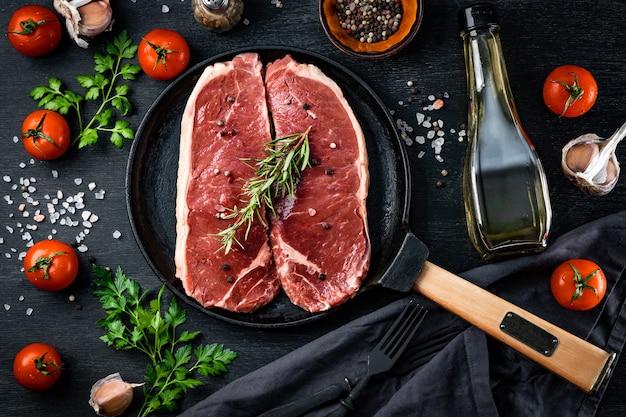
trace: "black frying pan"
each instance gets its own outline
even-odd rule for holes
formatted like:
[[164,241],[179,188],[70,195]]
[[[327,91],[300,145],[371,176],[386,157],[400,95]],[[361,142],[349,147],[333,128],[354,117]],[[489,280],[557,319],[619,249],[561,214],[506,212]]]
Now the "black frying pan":
[[234,313],[216,308],[206,309],[186,294],[179,280],[175,277],[174,252],[176,236],[175,203],[181,117],[188,97],[205,67],[216,62],[226,61],[243,52],[258,52],[264,64],[291,54],[298,62],[314,64],[339,85],[360,122],[366,139],[371,183],[367,200],[368,220],[372,249],[372,258],[367,282],[376,282],[389,267],[398,251],[404,235],[402,231],[407,222],[409,206],[409,182],[408,159],[387,109],[369,87],[349,70],[322,56],[301,50],[278,47],[253,48],[243,49],[220,54],[194,67],[166,88],[150,108],[139,127],[131,149],[127,172],[127,203],[132,229],[146,259],[159,278],[179,297],[207,314],[239,324],[257,327],[279,327],[296,325],[325,316],[336,310],[312,314],[292,304],[283,292],[271,303],[251,313]]

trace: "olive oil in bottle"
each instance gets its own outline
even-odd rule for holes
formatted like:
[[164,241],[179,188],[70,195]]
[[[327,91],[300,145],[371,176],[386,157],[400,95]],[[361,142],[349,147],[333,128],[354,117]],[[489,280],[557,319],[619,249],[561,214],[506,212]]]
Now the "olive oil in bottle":
[[518,117],[510,87],[499,35],[500,28],[494,7],[487,3],[482,3],[461,10],[459,15],[463,42],[469,100],[468,123],[468,145],[464,167],[463,187],[466,218],[470,239],[484,260],[491,260],[503,256],[517,255],[542,251],[546,247],[551,221],[551,208],[546,177],[540,160]]

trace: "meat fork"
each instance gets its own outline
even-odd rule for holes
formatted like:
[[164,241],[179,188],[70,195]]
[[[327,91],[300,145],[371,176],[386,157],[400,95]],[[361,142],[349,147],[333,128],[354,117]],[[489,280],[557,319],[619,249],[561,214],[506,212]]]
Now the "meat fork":
[[366,375],[358,382],[350,392],[347,397],[341,400],[339,408],[330,414],[330,417],[340,417],[347,416],[349,412],[354,411],[354,401],[373,376],[390,370],[405,350],[416,331],[426,315],[428,311],[416,304],[409,303],[402,312],[381,340],[368,355],[368,367]]
[[[316,408],[332,401],[336,401],[347,395],[350,391],[358,382],[361,378],[346,378],[342,381],[331,385],[311,395],[274,408],[258,416],[259,417],[299,417]],[[410,345],[399,360],[389,372],[395,375],[403,375],[411,371],[420,367],[428,362],[434,357],[452,340],[460,333],[460,329],[449,327],[430,338],[415,344]]]

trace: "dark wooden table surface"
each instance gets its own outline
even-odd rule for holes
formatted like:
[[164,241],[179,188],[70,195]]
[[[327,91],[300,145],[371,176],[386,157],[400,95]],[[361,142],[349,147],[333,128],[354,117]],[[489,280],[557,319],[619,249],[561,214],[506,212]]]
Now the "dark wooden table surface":
[[[59,77],[67,87],[81,91],[74,77],[92,72],[93,52],[104,47],[101,41],[94,42],[89,50],[78,49],[66,35],[58,49],[49,56],[35,59],[17,54],[4,36],[0,43],[0,78],[2,82],[0,106],[1,175],[0,290],[0,392],[4,393],[0,408],[1,416],[92,416],[88,403],[90,385],[106,374],[121,370],[127,380],[141,380],[146,362],[140,355],[110,349],[98,339],[103,330],[94,323],[104,315],[91,291],[92,275],[88,258],[94,257],[100,265],[120,266],[146,288],[158,288],[161,284],[143,257],[131,230],[125,202],[125,178],[130,142],[120,151],[103,140],[91,147],[75,151],[55,162],[31,161],[18,141],[23,118],[37,107],[28,94],[33,87],[47,83],[49,77]],[[443,109],[425,114],[444,123],[445,143],[438,162],[429,143],[407,145],[413,178],[411,221],[413,230],[431,248],[431,261],[458,273],[481,264],[467,237],[462,201],[461,170],[465,146],[450,129],[460,130],[466,119],[467,98],[461,41],[458,34],[457,11],[469,1],[427,1],[422,28],[414,41],[398,55],[379,61],[363,61],[343,55],[328,42],[319,23],[317,1],[283,0],[280,8],[274,0],[246,0],[243,22],[230,32],[218,35],[205,30],[193,18],[189,0],[113,0],[116,33],[126,28],[136,43],[149,30],[159,27],[175,29],[185,36],[192,50],[191,66],[219,53],[241,47],[273,45],[295,47],[321,53],[353,70],[376,92],[395,117],[414,129],[410,137],[427,134],[415,119],[430,95],[447,97]],[[590,131],[606,137],[624,122],[626,102],[626,39],[623,35],[624,2],[603,2],[602,7],[592,2],[579,0],[534,1],[497,1],[502,25],[502,40],[512,86],[520,116],[546,167],[554,209],[551,239],[589,221],[625,209],[626,179],[604,198],[585,196],[564,178],[560,168],[560,150],[567,140]],[[227,383],[275,359],[363,313],[376,294],[356,300],[339,313],[305,326],[275,330],[248,328],[223,322],[189,307],[187,327],[203,331],[203,342],[219,342],[240,353],[227,375],[209,379],[207,385],[187,395],[181,407],[186,408]],[[20,257],[30,237],[36,241],[51,236],[70,242],[85,229],[32,220],[35,209],[19,190],[24,179],[32,183],[31,193],[45,211],[45,198],[63,192],[63,200],[84,192],[85,208],[79,208],[73,218],[88,210],[99,217],[82,241],[87,250],[80,253],[81,267],[79,278],[70,288],[54,294],[36,290],[24,279]],[[587,115],[576,119],[560,119],[545,108],[540,93],[545,78],[553,67],[570,62],[590,68],[599,82],[599,101]],[[26,392],[13,380],[11,367],[14,355],[23,345],[40,340],[57,346],[67,365],[59,384],[47,393]],[[129,119],[135,129],[155,99],[168,84],[142,76],[132,84],[130,97],[136,111]],[[597,414],[602,417],[623,416],[626,410],[622,395],[626,378],[626,363],[620,361]],[[0,1],[0,26],[6,28],[11,13],[25,2],[18,0]],[[31,0],[35,3],[52,7],[52,0]],[[409,80],[419,92],[412,94]]]

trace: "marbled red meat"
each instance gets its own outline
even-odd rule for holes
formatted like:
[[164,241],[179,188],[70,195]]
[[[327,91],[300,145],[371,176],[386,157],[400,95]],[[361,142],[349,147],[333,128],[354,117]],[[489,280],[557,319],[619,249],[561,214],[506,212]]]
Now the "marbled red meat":
[[[359,123],[337,84],[312,65],[300,64],[288,56],[267,65],[265,81],[261,77],[262,67],[257,54],[243,54],[226,63],[216,64],[206,69],[189,98],[182,120],[177,205],[176,276],[181,279],[186,292],[205,306],[244,312],[251,311],[271,301],[282,287],[293,303],[311,312],[318,312],[340,304],[354,296],[367,272],[370,260],[370,245],[367,226],[366,200],[369,181],[365,143]],[[219,217],[233,207],[243,205],[241,193],[247,179],[254,176],[253,169],[240,159],[263,159],[264,148],[271,139],[270,123],[274,123],[275,137],[304,132],[310,127],[309,139],[313,166],[304,171],[295,196],[274,202],[275,214],[266,213],[269,229],[256,220],[246,240],[242,227],[237,237],[245,249],[236,246],[226,255],[215,235],[233,222]]]
[[227,253],[219,248],[223,245],[214,235],[228,227],[232,220],[221,218],[234,206],[242,207],[242,188],[246,180],[254,175],[254,169],[242,162],[240,158],[264,158],[264,146],[271,138],[269,118],[262,75],[262,64],[257,54],[243,54],[226,63],[218,63],[206,68],[190,95],[182,118],[176,204],[177,236],[175,255],[176,275],[182,281],[185,291],[205,307],[219,307],[230,311],[249,312],[271,301],[281,289],[276,274],[269,245],[267,228],[255,220],[246,241],[244,237],[245,228],[239,229],[237,237],[240,242],[245,242],[244,249],[236,245]]
[[314,166],[304,171],[294,198],[287,198],[275,204],[276,216],[271,218],[270,239],[277,271],[283,288],[293,303],[311,312],[321,311],[345,302],[355,294],[368,270],[370,258],[370,249],[366,213],[366,199],[369,185],[368,162],[364,138],[360,125],[337,84],[313,65],[301,64],[287,56],[267,65],[265,80],[269,107],[277,137],[297,132],[303,132],[310,127],[309,139]]

